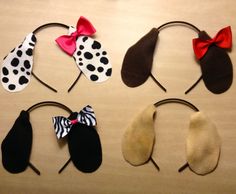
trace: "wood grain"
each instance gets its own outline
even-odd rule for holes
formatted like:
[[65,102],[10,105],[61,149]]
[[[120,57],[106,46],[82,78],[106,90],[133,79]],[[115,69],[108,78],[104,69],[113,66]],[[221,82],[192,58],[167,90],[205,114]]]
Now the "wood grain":
[[[37,82],[34,78],[26,89],[18,93],[8,93],[0,86],[0,143],[4,138],[22,109],[26,109],[35,103],[46,100],[54,100],[65,104],[76,112],[89,103],[94,107],[98,120],[98,131],[101,139],[103,151],[103,162],[101,167],[95,172],[91,174],[84,174],[76,170],[72,162],[61,175],[56,173],[69,156],[67,145],[61,144],[56,140],[51,120],[52,116],[66,114],[63,110],[53,107],[45,107],[34,111],[31,115],[31,121],[33,128],[33,144],[31,160],[40,170],[42,174],[38,177],[29,167],[25,172],[15,175],[8,173],[0,162],[0,194],[72,194],[76,193],[89,194],[151,193],[204,194],[236,193],[236,91],[235,82],[225,94],[215,95],[207,91],[202,81],[189,95],[184,95],[184,91],[200,76],[200,67],[194,60],[191,41],[197,35],[187,28],[177,27],[168,28],[160,34],[160,38],[155,54],[153,73],[166,88],[169,92],[165,93],[149,78],[142,86],[132,89],[125,86],[121,79],[120,72],[123,58],[127,49],[152,28],[172,20],[183,20],[193,23],[213,36],[220,29],[231,24],[234,38],[236,30],[236,2],[232,0],[221,1],[201,0],[196,1],[190,0],[151,0],[145,1],[125,0],[93,0],[89,1],[75,0],[44,0],[38,1],[34,0],[10,1],[0,0],[1,27],[0,34],[0,54],[2,58],[30,32],[40,25],[50,22],[61,22],[66,24],[75,25],[80,15],[87,17],[97,29],[96,37],[108,51],[113,67],[113,74],[111,79],[101,84],[92,83],[83,76],[69,95],[67,91],[68,87],[78,75],[78,71],[73,59],[59,50],[54,41],[56,37],[67,32],[63,29],[58,27],[45,29],[38,34],[34,62],[34,72],[49,84],[57,88],[57,94],[50,91]],[[157,112],[156,125],[156,140],[153,157],[160,167],[159,173],[151,163],[138,167],[133,167],[124,161],[121,151],[121,140],[126,127],[135,115],[149,104],[168,97],[176,97],[185,99],[190,101],[207,114],[217,126],[222,140],[222,147],[220,161],[217,169],[212,173],[206,176],[199,176],[187,169],[180,174],[176,171],[185,161],[185,142],[191,111],[185,107],[175,104],[160,107]],[[229,54],[233,63],[236,63],[235,42],[232,50]]]

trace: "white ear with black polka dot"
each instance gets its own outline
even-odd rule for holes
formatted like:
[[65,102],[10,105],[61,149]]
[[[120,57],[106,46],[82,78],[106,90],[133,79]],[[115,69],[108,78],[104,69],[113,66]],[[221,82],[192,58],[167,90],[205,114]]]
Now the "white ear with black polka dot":
[[2,66],[1,77],[1,82],[3,86],[7,91],[11,92],[15,92],[23,90],[29,83],[30,81],[31,73],[33,65],[33,50],[35,46],[36,41],[36,37],[33,33],[29,33],[31,34],[27,35],[23,42],[23,43],[16,47],[4,58]]
[[[101,82],[105,81],[111,76],[112,72],[112,66],[108,57],[108,55],[106,51],[105,51],[100,43],[92,38],[87,36],[80,36],[77,38],[76,45],[76,49],[73,55],[73,57],[75,60],[77,65],[87,78],[95,82]],[[73,27],[70,27],[70,32],[74,32]]]

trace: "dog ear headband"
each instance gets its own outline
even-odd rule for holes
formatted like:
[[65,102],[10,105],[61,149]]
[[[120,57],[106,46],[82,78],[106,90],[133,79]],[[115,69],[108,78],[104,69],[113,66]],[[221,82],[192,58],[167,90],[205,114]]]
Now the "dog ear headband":
[[206,115],[198,110],[194,105],[187,101],[181,99],[173,98],[169,99],[162,100],[152,105],[148,106],[143,112],[138,115],[128,127],[125,132],[122,141],[122,150],[123,156],[127,162],[135,166],[143,165],[149,161],[153,163],[158,170],[160,170],[158,166],[151,156],[153,151],[155,140],[154,117],[155,112],[157,107],[164,104],[169,103],[178,103],[186,105],[196,112],[191,116],[190,121],[189,129],[186,141],[186,157],[187,163],[180,168],[179,172],[183,171],[187,166],[195,173],[200,175],[204,175],[209,173],[213,171],[217,166],[220,154],[220,148],[221,144],[219,135],[216,127]]
[[8,172],[13,173],[19,173],[24,171],[28,166],[32,169],[40,176],[40,172],[30,161],[30,156],[32,144],[33,137],[32,126],[30,120],[30,113],[37,108],[44,106],[56,106],[63,109],[71,115],[67,118],[59,116],[53,118],[53,122],[55,130],[56,135],[58,139],[67,136],[68,147],[70,155],[70,158],[65,164],[59,171],[60,174],[70,162],[71,160],[77,169],[83,172],[92,172],[98,169],[102,162],[102,150],[99,136],[96,130],[96,121],[95,114],[91,106],[87,106],[83,108],[80,112],[74,112],[66,106],[60,103],[52,101],[44,101],[36,104],[27,109],[22,111],[9,132],[3,141],[1,146],[2,152],[2,163],[4,167]]
[[142,84],[147,80],[149,76],[153,79],[158,86],[162,88],[165,92],[166,90],[157,80],[151,73],[153,60],[153,56],[159,34],[163,29],[172,25],[181,25],[189,27],[198,33],[198,38],[193,39],[193,49],[196,57],[200,64],[202,74],[200,77],[185,93],[186,94],[189,92],[203,79],[204,83],[208,90],[216,94],[222,93],[228,90],[232,83],[233,77],[233,73],[232,64],[230,59],[225,49],[230,49],[232,46],[232,35],[230,26],[227,27],[220,30],[214,38],[210,38],[210,37],[205,31],[201,31],[195,26],[187,22],[179,21],[174,21],[163,24],[157,28],[154,28],[131,47],[127,51],[123,61],[121,72],[122,79],[125,84],[130,87],[136,87]]
[[1,73],[1,82],[3,86],[7,91],[11,92],[15,92],[23,90],[30,82],[31,75],[35,77],[39,82],[51,90],[57,92],[56,90],[47,84],[37,77],[33,71],[33,51],[37,40],[36,35],[39,31],[46,27],[53,26],[57,26],[69,29],[69,34],[61,36],[55,40],[61,49],[68,54],[73,57],[80,71],[78,76],[72,85],[68,90],[68,92],[72,89],[79,79],[82,73],[90,80],[94,82],[101,82],[105,81],[110,77],[112,73],[112,69],[107,53],[99,42],[90,37],[96,32],[95,28],[93,26],[85,17],[81,16],[78,21],[76,28],[60,23],[50,23],[40,26],[31,33],[27,35],[23,42],[18,46],[17,46],[4,58]]

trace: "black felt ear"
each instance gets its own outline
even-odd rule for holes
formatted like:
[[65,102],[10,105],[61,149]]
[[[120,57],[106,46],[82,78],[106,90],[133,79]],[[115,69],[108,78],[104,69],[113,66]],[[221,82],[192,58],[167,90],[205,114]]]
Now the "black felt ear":
[[82,171],[87,173],[96,171],[98,169],[102,162],[102,150],[99,136],[95,128],[91,126],[88,126],[83,124],[77,123],[72,126],[71,130],[68,135],[68,143],[69,151],[71,156],[71,160],[78,170]]
[[148,78],[150,74],[152,68],[153,58],[155,48],[158,36],[158,32],[157,29],[153,28],[152,30],[143,37],[134,45],[128,49],[124,58],[122,67],[121,72],[122,79],[125,84],[130,87],[135,87],[140,85],[144,83]]
[[[233,69],[231,61],[225,49],[220,48],[213,44],[209,48],[207,52],[204,56],[204,57],[200,59],[200,63],[202,72],[203,80],[208,90],[216,94],[219,94],[224,92],[228,90],[230,87],[232,83],[233,77]],[[203,40],[206,40],[211,39],[210,38],[205,31],[201,31],[199,34],[199,38]]]
[[10,172],[13,173],[19,173],[24,171],[27,167],[29,163],[30,153],[31,153],[32,141],[32,127],[29,121],[29,113],[25,111],[22,111],[19,116],[16,120],[13,126],[3,141],[1,146],[2,152],[2,163],[5,169]]

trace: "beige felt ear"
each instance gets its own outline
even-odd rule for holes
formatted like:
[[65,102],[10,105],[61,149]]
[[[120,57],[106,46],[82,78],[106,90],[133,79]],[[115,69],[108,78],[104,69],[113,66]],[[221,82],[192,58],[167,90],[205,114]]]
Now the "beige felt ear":
[[221,146],[219,134],[218,134],[216,126],[214,125],[206,115],[200,112],[197,112],[191,116],[190,123],[189,131],[188,134],[186,147],[187,155],[187,161],[191,170],[192,170],[196,173],[202,175],[204,175],[213,171],[216,167],[217,166],[220,154],[220,146]]
[[130,164],[135,165],[141,165],[145,163],[149,160],[152,153],[154,143],[155,139],[154,122],[155,106],[153,105],[149,105],[144,111],[140,113],[128,127],[123,137],[122,142],[122,150],[123,156]]

